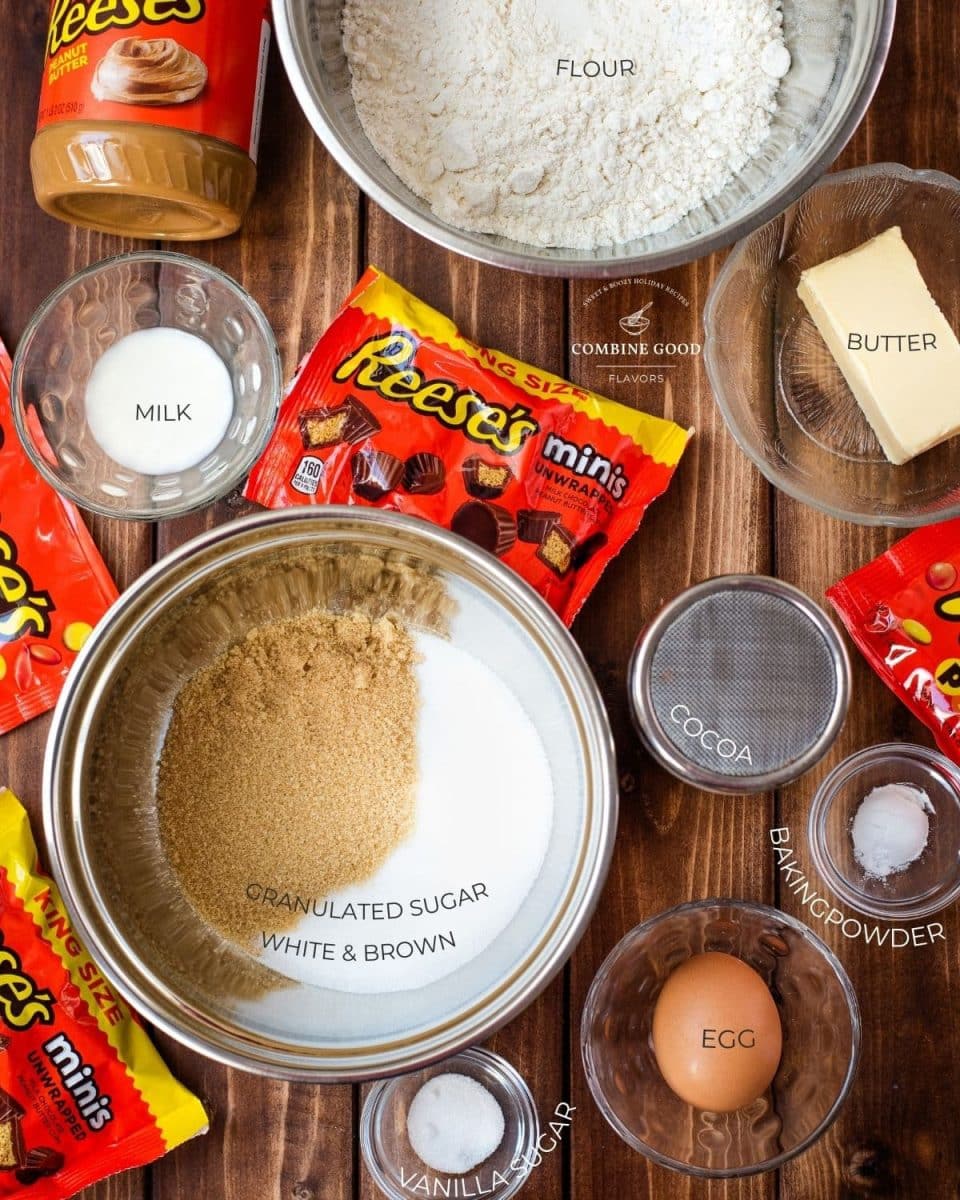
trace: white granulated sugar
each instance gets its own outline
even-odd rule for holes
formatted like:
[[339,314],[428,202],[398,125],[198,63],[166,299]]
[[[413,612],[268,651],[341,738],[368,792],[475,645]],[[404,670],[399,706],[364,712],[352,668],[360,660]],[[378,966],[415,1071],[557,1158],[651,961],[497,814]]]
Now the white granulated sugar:
[[720,191],[758,153],[769,132],[781,80],[790,68],[779,0],[346,0],[343,13],[344,46],[353,76],[353,94],[366,135],[394,172],[444,219],[463,229],[499,234],[534,245],[593,249],[665,230]]

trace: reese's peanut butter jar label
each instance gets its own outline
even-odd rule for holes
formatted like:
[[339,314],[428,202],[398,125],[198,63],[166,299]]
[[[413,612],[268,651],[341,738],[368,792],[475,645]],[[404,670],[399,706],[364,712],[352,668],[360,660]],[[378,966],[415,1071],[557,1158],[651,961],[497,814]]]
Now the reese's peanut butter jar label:
[[267,0],[53,0],[47,40],[37,132],[60,122],[124,122],[160,126],[220,139],[256,157],[269,34]]

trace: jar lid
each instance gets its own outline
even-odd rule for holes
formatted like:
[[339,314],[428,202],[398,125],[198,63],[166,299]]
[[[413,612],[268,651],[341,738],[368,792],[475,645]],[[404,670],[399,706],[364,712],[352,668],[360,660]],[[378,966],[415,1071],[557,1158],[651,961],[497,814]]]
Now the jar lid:
[[651,755],[666,769],[684,781],[707,790],[734,793],[764,792],[800,777],[824,756],[839,732],[848,710],[850,687],[850,661],[836,627],[821,608],[797,588],[766,576],[728,575],[701,583],[674,598],[639,636],[629,671],[629,694],[634,722]]

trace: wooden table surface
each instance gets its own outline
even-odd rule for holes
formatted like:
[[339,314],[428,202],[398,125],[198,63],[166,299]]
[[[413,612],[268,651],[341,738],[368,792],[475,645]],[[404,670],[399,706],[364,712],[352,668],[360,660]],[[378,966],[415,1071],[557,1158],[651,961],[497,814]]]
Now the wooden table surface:
[[[956,909],[943,914],[948,941],[931,949],[891,950],[828,936],[852,976],[862,1007],[865,1040],[859,1076],[840,1119],[819,1144],[778,1173],[734,1183],[702,1183],[662,1170],[625,1147],[593,1107],[580,1064],[578,1024],[585,993],[602,959],[624,933],[641,920],[682,901],[719,895],[765,901],[801,916],[796,899],[780,886],[767,840],[773,825],[804,829],[807,807],[824,770],[855,749],[894,737],[929,742],[924,732],[855,655],[853,708],[839,742],[823,767],[775,796],[720,799],[683,786],[649,763],[631,731],[625,699],[625,668],[637,630],[662,602],[690,584],[730,570],[777,574],[821,600],[827,585],[887,547],[892,534],[839,523],[773,492],[726,433],[698,358],[669,373],[664,387],[617,381],[571,349],[572,342],[616,340],[618,318],[654,297],[663,338],[702,342],[702,308],[722,256],[596,294],[598,284],[527,278],[456,258],[411,234],[364,198],[330,159],[301,115],[275,52],[270,71],[258,195],[242,236],[186,249],[232,273],[258,298],[276,330],[287,374],[328,323],[365,264],[373,262],[459,322],[468,335],[577,381],[694,426],[698,432],[665,499],[655,504],[639,533],[604,577],[574,628],[607,701],[618,744],[622,813],[615,858],[599,910],[570,964],[544,995],[491,1042],[527,1077],[544,1118],[563,1100],[577,1109],[570,1135],[525,1185],[529,1200],[677,1200],[681,1197],[805,1200],[866,1196],[939,1200],[960,1196],[960,1020],[960,923]],[[377,1193],[360,1166],[356,1132],[362,1090],[349,1087],[290,1086],[227,1071],[164,1039],[163,1049],[174,1070],[207,1101],[212,1114],[212,1131],[143,1173],[128,1173],[84,1194],[103,1200],[371,1200]],[[33,308],[55,285],[82,266],[133,245],[69,227],[44,216],[34,204],[27,168],[45,35],[47,0],[0,0],[0,113],[0,332],[12,350]],[[893,50],[878,95],[840,165],[891,160],[960,172],[960,4],[955,0],[901,0]],[[152,561],[207,526],[234,518],[248,506],[234,497],[199,515],[154,527],[92,520],[93,532],[121,588],[130,584]],[[37,812],[47,718],[0,739],[0,776]],[[813,876],[804,838],[798,850]]]

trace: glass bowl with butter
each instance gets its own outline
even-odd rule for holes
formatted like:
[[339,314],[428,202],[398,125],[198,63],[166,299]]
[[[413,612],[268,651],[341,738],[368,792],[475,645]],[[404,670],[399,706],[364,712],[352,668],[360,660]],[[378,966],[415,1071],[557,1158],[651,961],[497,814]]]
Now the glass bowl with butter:
[[770,482],[790,496],[838,518],[864,524],[910,527],[960,516],[960,341],[960,296],[955,285],[960,269],[960,182],[944,174],[883,163],[828,176],[782,215],[737,244],[713,287],[705,312],[705,362],[717,402],[736,441]]
[[261,309],[238,283],[209,264],[174,252],[146,251],[121,255],[90,266],[63,283],[38,308],[19,343],[13,363],[12,408],[18,434],[39,472],[54,488],[86,510],[116,519],[155,520],[179,516],[221,498],[241,482],[262,451],[277,416],[283,378],[275,336]]

